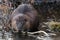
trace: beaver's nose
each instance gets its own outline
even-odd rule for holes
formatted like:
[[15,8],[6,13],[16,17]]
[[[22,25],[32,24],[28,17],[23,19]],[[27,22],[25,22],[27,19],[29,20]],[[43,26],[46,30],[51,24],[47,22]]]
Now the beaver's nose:
[[23,29],[23,23],[19,23],[17,26],[18,31],[22,31]]

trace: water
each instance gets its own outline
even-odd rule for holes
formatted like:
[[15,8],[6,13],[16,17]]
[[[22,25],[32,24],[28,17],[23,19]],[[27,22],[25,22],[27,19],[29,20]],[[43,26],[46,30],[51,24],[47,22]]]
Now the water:
[[[4,37],[5,35],[5,38],[2,38],[2,33],[0,31],[0,40],[60,40],[60,35],[54,36],[45,36],[35,35],[31,35],[27,36],[15,34],[13,37],[10,33],[7,33],[9,32],[5,33]],[[51,33],[50,35],[52,35]]]
[[30,37],[26,36],[28,37],[23,37],[15,38],[15,40],[60,40],[60,37],[44,37],[40,39],[38,39],[35,37],[36,38]]
[[39,35],[37,36],[18,36],[18,35],[13,39],[16,40],[60,40],[60,36],[52,36],[48,37],[44,36],[39,37]]

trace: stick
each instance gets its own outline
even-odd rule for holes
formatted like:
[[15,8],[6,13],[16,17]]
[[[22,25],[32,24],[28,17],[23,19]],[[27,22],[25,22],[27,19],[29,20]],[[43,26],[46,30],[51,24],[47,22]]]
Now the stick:
[[[49,36],[48,33],[47,33],[44,31],[38,31],[34,32],[27,32],[28,35],[31,35],[39,33],[44,33],[46,35],[44,36]],[[25,32],[22,31],[22,33],[26,34],[25,33]]]

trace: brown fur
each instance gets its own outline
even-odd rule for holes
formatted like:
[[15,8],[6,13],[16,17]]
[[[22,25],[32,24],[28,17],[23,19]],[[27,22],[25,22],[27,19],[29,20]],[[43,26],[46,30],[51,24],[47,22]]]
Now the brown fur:
[[[20,6],[19,4],[18,8],[16,8],[13,12],[11,16],[11,20],[12,28],[16,30],[17,31],[18,31],[16,23],[16,19],[20,19],[18,18],[21,17],[16,15],[22,14],[21,13],[25,15],[21,16],[26,19],[26,23],[24,25],[23,29],[26,30],[30,30],[34,29],[32,30],[37,29],[38,20],[37,22],[38,19],[37,18],[38,13],[37,12],[32,5],[28,4],[24,4],[24,6]],[[27,8],[26,9],[24,8],[20,8],[26,6]],[[14,19],[15,16],[18,16],[16,18]],[[23,5],[22,3],[21,5]],[[23,10],[21,9],[25,9]],[[20,11],[22,10],[22,12]]]
[[4,13],[6,13],[4,14],[8,13],[8,9],[9,9],[7,5],[3,4],[2,5],[1,3],[0,8],[3,12]]

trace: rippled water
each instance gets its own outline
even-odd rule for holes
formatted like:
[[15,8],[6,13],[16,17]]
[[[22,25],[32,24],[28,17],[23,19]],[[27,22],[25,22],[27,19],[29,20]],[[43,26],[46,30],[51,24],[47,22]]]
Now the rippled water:
[[41,39],[39,36],[35,37],[29,36],[17,36],[13,39],[16,40],[60,40],[60,36],[52,37],[43,37],[42,35]]
[[[14,36],[9,38],[9,36],[11,34],[7,33],[8,35],[5,35],[6,38],[5,40],[60,40],[60,36],[58,35],[58,36],[50,36],[48,37],[48,36],[30,35],[30,36],[18,35],[18,34],[15,35]],[[0,40],[3,40],[0,38]],[[0,35],[2,35],[1,33]],[[1,36],[0,36],[1,37]],[[6,36],[7,36],[7,37]],[[12,38],[12,39],[11,39]]]
[[55,37],[53,38],[49,37],[45,37],[41,39],[38,39],[30,37],[21,37],[14,40],[60,40],[60,37]]
[[[18,34],[14,35],[13,37],[9,37],[10,34],[9,33],[6,33],[6,35],[5,36],[6,38],[5,40],[60,40],[60,35],[57,36],[40,36],[40,35],[29,35],[30,36],[18,35]],[[1,32],[0,32],[0,37],[2,36]],[[0,40],[2,40],[1,37]],[[11,39],[11,38],[13,38]],[[7,36],[7,37],[6,36]]]

